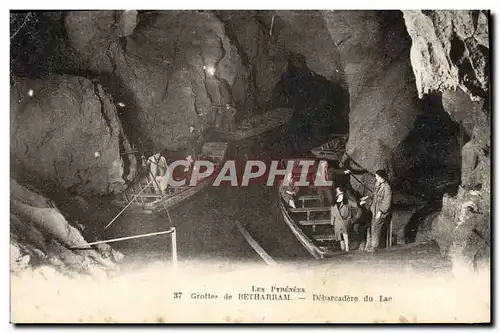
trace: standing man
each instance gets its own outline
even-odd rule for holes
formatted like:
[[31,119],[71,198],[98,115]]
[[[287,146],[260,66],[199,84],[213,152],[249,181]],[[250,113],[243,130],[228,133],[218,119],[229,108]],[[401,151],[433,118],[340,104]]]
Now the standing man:
[[188,144],[186,155],[191,157],[193,160],[197,159],[198,155],[200,155],[202,151],[203,139],[203,138],[202,134],[195,130],[195,129],[194,125],[189,125],[189,132],[187,140]]
[[336,191],[336,202],[331,205],[331,213],[330,215],[331,223],[334,227],[335,239],[340,242],[341,250],[348,252],[349,250],[349,245],[348,230],[357,220],[361,215],[361,210],[354,201],[350,200],[344,195],[345,193],[343,189],[337,186]]
[[293,177],[293,172],[287,172],[281,183],[279,188],[279,192],[284,201],[292,208],[296,208],[295,202],[294,200],[298,192],[298,187],[295,186],[295,181]]
[[332,186],[319,186],[315,189],[317,189],[317,193],[319,197],[319,201],[321,206],[325,206],[325,197],[328,202],[327,202],[330,207],[333,203],[333,196],[332,191],[336,186],[336,182],[335,175],[346,175],[350,173],[350,170],[346,169],[341,169],[329,168],[327,160],[321,160],[318,165],[318,170],[317,174],[321,177],[323,182],[332,181]]
[[236,127],[235,116],[237,112],[237,110],[233,107],[232,107],[228,104],[226,104],[226,108],[228,116],[227,125],[228,126],[227,130],[230,132],[232,132],[236,130],[237,129]]
[[155,153],[155,154],[148,158],[147,163],[147,167],[149,171],[148,176],[149,182],[153,182],[153,185],[156,193],[164,194],[163,193],[166,187],[167,181],[167,167],[168,169],[167,163],[165,157],[161,156],[160,152]]
[[[329,207],[333,204],[333,200],[332,189],[330,186],[317,186],[316,189],[319,199],[320,206],[325,206],[325,198],[327,199]],[[318,167],[317,176],[321,177],[322,182],[330,181],[332,179],[329,179],[328,174],[328,164],[326,160],[322,160],[318,162]]]
[[189,166],[184,169],[185,173],[188,173],[189,169],[192,167],[194,162],[202,152],[203,138],[202,134],[196,131],[194,125],[189,125],[189,132],[187,142],[188,145],[186,153],[186,159]]
[[[392,190],[388,182],[388,174],[383,170],[378,170],[375,172],[376,182],[375,189],[373,193],[371,208],[372,217],[371,228],[368,229],[366,244],[366,251],[373,252],[377,249],[379,245],[380,235],[383,225],[389,224],[392,217]],[[362,197],[360,203],[361,205],[365,203],[368,197]]]

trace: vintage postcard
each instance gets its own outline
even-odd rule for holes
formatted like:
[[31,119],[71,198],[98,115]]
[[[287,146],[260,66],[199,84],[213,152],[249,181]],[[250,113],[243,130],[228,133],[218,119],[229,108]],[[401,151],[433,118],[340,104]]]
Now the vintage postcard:
[[490,10],[127,10],[57,11],[10,11],[10,321],[16,323],[491,323],[491,151]]

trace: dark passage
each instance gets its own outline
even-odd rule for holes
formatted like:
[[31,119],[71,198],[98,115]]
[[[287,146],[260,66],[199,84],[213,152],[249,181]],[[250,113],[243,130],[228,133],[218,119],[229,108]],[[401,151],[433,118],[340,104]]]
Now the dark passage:
[[338,84],[331,81],[309,69],[304,55],[291,53],[288,60],[288,68],[274,88],[272,98],[272,104],[277,107],[288,107],[296,110],[285,131],[281,144],[282,148],[294,155],[306,152],[324,143],[331,133],[348,133],[348,121],[349,99],[348,92]]
[[467,134],[460,130],[460,125],[452,120],[448,113],[443,108],[440,95],[429,95],[422,100],[423,106],[423,112],[417,119],[413,130],[401,144],[398,150],[400,155],[395,157],[397,162],[396,172],[403,181],[402,187],[409,191],[424,194],[429,198],[441,198],[444,193],[452,193],[457,190],[461,175],[461,150],[463,143],[469,140]]

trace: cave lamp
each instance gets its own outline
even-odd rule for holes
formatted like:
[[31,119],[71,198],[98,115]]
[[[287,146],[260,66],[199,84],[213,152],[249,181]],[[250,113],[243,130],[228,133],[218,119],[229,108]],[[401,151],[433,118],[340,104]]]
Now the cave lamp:
[[203,66],[203,68],[209,75],[213,76],[215,73],[215,68],[213,66],[209,65],[210,66]]

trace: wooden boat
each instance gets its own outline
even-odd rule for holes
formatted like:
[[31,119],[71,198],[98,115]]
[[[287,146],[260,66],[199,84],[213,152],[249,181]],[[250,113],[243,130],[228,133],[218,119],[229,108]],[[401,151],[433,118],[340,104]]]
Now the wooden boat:
[[[146,186],[149,182],[147,177],[144,174],[138,181],[134,183],[124,192],[122,200],[115,200],[119,204],[132,205],[143,209],[147,211],[154,211],[158,212],[176,205],[198,193],[207,187],[212,185],[215,177],[208,177],[201,180],[194,186],[185,185],[180,187],[166,187],[167,194],[161,195],[156,193],[153,184]],[[202,155],[204,159],[210,160],[215,164],[214,175],[221,168],[225,161],[228,147],[228,142],[208,142],[203,145],[202,150]],[[182,178],[174,173],[174,179],[181,180]],[[177,169],[182,169],[182,167],[178,167]]]
[[[333,226],[330,225],[330,207],[320,207],[317,203],[320,198],[316,195],[303,195],[298,197],[301,205],[296,208],[290,208],[280,197],[279,204],[279,208],[282,214],[284,220],[292,232],[308,252],[316,259],[320,259],[346,253],[340,251],[340,247],[339,242],[335,241]],[[315,204],[316,205],[308,205],[307,202]],[[320,214],[323,216],[314,216]]]
[[214,129],[212,130],[222,136],[225,140],[234,141],[242,140],[262,134],[271,130],[279,128],[289,122],[293,115],[294,109],[286,108],[280,108],[247,118],[240,122],[237,126],[236,131],[230,132],[218,129]]
[[[334,232],[334,228],[330,223],[330,206],[319,206],[319,197],[316,192],[314,186],[299,186],[299,193],[295,201],[297,208],[290,208],[279,195],[279,208],[285,222],[299,241],[314,258],[319,259],[331,256],[346,253],[340,251],[340,243],[335,241]],[[293,178],[299,180],[302,170],[298,162],[301,160],[310,160],[316,162],[309,169],[306,179],[309,184],[313,184],[316,176],[318,159],[314,157],[309,158],[304,157],[300,158],[282,160],[283,166],[290,161],[294,161]]]
[[344,134],[332,134],[329,140],[324,144],[310,151],[315,157],[323,159],[332,160],[340,160],[345,149],[347,142],[348,137]]

